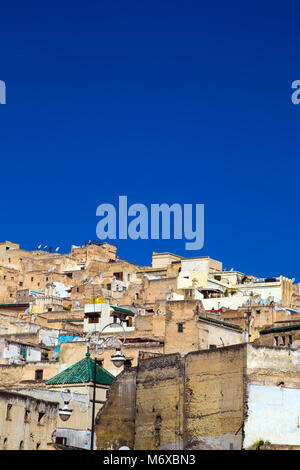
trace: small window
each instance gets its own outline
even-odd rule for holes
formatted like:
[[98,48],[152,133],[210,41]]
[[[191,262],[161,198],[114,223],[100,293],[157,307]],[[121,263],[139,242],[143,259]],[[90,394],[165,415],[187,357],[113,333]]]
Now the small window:
[[34,280],[33,276],[32,278],[31,276],[31,282],[35,281]]
[[19,450],[24,450],[24,441],[21,441],[19,445]]
[[285,336],[282,336],[281,339],[282,339],[281,344],[283,347],[285,344]]
[[183,324],[182,323],[178,323],[177,327],[178,325],[178,332],[181,332],[179,333],[183,332]]
[[130,360],[126,360],[124,363],[124,369],[127,369],[132,367],[132,361]]
[[7,406],[6,415],[6,420],[11,420],[11,416],[12,404],[8,404]]
[[28,423],[30,422],[29,419],[30,414],[30,410],[26,409],[25,408],[24,423]]
[[88,318],[88,323],[99,323],[99,317],[100,319],[99,315],[89,315]]
[[291,345],[293,341],[293,339],[292,335],[289,335],[289,340],[288,344]]
[[35,371],[35,379],[36,381],[40,381],[43,380],[43,370],[38,369],[38,370]]
[[46,277],[46,281],[50,280],[48,279],[50,278]]
[[56,437],[56,441],[55,439],[56,444],[66,445],[67,443],[67,438],[65,437]]
[[40,442],[39,441],[36,445],[36,450],[39,450],[40,446]]
[[214,344],[210,344],[209,347],[209,349],[216,349],[217,346]]
[[111,290],[111,284],[107,284],[106,286],[107,290]]
[[3,443],[3,450],[5,450],[7,446],[7,438],[4,438]]
[[38,415],[38,425],[43,425],[44,423],[44,419],[43,419],[45,415],[45,413],[43,412],[39,412]]
[[135,297],[136,300],[139,299],[139,293],[137,293],[136,292]]
[[6,280],[6,275],[5,276],[4,274],[3,279]]
[[23,286],[23,282],[19,282],[19,286]]
[[274,338],[274,346],[278,346],[278,338],[276,335]]

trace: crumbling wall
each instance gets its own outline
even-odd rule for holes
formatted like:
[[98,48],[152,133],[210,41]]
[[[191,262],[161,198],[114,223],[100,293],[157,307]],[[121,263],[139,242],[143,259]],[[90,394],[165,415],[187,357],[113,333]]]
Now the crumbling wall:
[[185,358],[184,419],[184,449],[216,449],[220,450],[233,449],[242,449],[242,430],[244,411],[244,378],[246,363],[246,350],[245,345],[236,345],[222,348],[189,353]]
[[148,450],[163,449],[182,449],[183,421],[183,398],[184,376],[184,365],[179,354],[170,355],[147,359],[141,362],[138,367],[136,385],[135,444],[135,449],[138,450],[144,449]]
[[136,385],[136,368],[131,368],[122,372],[116,379],[110,389],[107,400],[103,407],[97,414],[96,421],[95,431],[97,438],[97,449],[102,450],[112,449],[116,450],[123,446],[127,446],[131,449],[134,449],[135,429],[135,407]]

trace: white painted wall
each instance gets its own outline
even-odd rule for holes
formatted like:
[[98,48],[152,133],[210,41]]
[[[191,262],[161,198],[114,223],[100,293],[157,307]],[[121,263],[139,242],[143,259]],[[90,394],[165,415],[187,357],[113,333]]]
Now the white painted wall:
[[274,386],[254,385],[250,384],[248,387],[248,417],[245,423],[245,431],[244,448],[250,447],[256,441],[260,439],[267,440],[272,444],[278,444],[299,445],[300,441],[300,389],[282,388]]
[[[84,333],[91,333],[94,331],[100,332],[105,326],[113,322],[113,318],[110,314],[113,310],[109,304],[103,303],[97,304],[85,304],[85,313],[100,313],[101,315],[100,319],[98,323],[89,323],[88,318],[84,318]],[[110,327],[105,329],[105,333],[122,331],[121,327],[117,328],[118,327]],[[125,327],[125,331],[134,331],[134,326],[130,327]],[[133,320],[134,323],[134,317]],[[119,319],[118,322],[119,324]]]

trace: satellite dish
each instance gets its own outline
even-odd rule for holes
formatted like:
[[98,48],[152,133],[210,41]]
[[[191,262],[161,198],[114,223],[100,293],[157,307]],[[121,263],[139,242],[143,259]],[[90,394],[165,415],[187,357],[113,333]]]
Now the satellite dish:
[[234,268],[231,268],[230,270],[231,272],[234,271]]
[[48,247],[48,245],[46,245],[45,244],[44,249]]
[[169,288],[170,291],[174,290],[173,289],[173,285],[170,285]]
[[80,302],[78,301],[76,301],[76,306],[80,306]]
[[87,280],[88,276],[87,274],[86,274],[83,279],[83,280]]
[[130,448],[126,446],[122,446],[118,449],[121,450],[130,450]]
[[292,283],[296,282],[295,281],[295,278],[292,278]]
[[43,244],[38,245],[37,249],[38,248],[39,250],[42,246],[42,245]]
[[57,247],[55,250],[55,252],[58,252],[60,248],[61,247]]

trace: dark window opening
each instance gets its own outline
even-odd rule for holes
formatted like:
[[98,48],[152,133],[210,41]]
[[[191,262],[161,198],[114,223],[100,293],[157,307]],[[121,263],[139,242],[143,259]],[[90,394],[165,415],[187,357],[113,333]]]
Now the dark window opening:
[[113,273],[113,276],[114,274],[116,280],[123,281],[123,272],[116,272],[118,273]]
[[36,445],[36,450],[39,450],[40,446],[40,445],[39,441]]
[[276,335],[274,338],[274,346],[278,346],[278,338]]
[[6,420],[11,420],[11,416],[12,404],[8,404],[7,406],[6,415]]
[[24,423],[29,423],[30,410],[26,409],[25,408]]
[[99,320],[100,316],[98,315],[89,315],[88,319],[88,323],[99,323]]
[[183,332],[183,324],[182,323],[178,323],[177,327],[178,325],[178,332],[181,332],[179,333]]
[[107,284],[106,288],[108,289],[106,290],[111,290],[111,284]]
[[36,370],[35,373],[35,379],[36,381],[40,381],[43,380],[43,370]]
[[38,423],[39,425],[43,425],[43,419],[45,415],[45,413],[43,412],[39,412],[38,415]]
[[21,441],[19,445],[19,450],[24,450],[24,441]]
[[67,438],[65,437],[56,437],[55,443],[63,445],[66,445],[67,443]]

